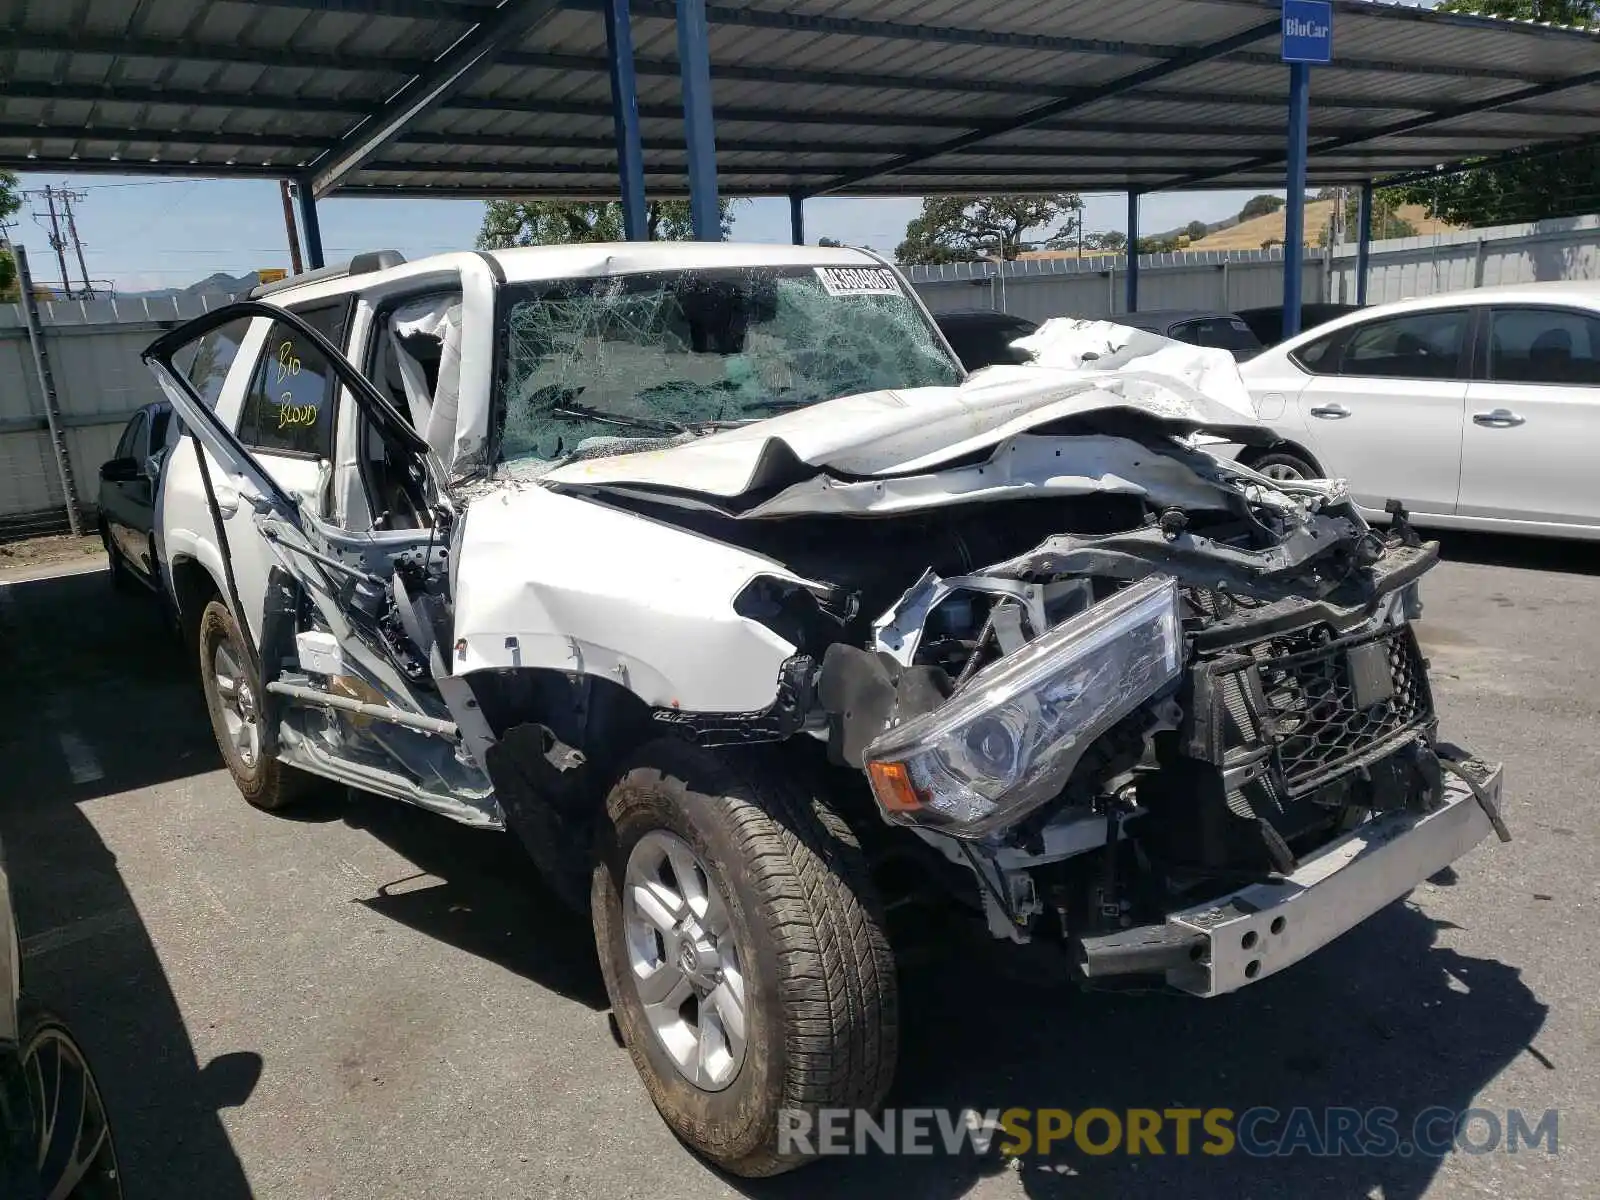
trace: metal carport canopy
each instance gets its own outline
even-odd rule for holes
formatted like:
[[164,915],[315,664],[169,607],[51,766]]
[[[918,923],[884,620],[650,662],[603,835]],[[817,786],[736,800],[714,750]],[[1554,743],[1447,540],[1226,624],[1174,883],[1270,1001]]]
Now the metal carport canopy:
[[[0,165],[20,170],[297,177],[323,195],[616,197],[618,189],[616,136],[603,0],[94,0],[94,4],[0,0]],[[722,195],[883,195],[989,191],[1153,191],[1177,187],[1282,188],[1288,71],[1279,60],[1280,0],[754,0],[737,3],[707,4],[718,178]],[[1312,184],[1354,184],[1483,155],[1600,137],[1600,34],[1349,0],[1335,0],[1335,63],[1314,71],[1308,176]],[[653,198],[688,194],[675,0],[632,0],[631,9],[645,188]]]

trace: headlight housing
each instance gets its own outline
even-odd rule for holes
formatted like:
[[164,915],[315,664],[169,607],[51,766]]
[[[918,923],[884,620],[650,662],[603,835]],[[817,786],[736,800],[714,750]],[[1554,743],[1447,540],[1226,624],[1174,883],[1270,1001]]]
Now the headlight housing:
[[1182,635],[1176,581],[1166,576],[1138,582],[1056,626],[1021,649],[978,672],[960,693],[937,709],[885,732],[866,749],[865,764],[876,798],[889,821],[935,827],[961,837],[976,837],[1011,823],[1059,793],[1088,745],[1176,677],[1183,666]]

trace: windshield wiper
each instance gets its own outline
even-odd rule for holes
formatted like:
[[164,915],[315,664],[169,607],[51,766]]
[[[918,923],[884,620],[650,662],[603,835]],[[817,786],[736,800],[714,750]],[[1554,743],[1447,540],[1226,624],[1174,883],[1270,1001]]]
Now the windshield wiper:
[[588,406],[572,404],[555,405],[550,411],[553,415],[660,434],[673,435],[691,433],[691,428],[666,418],[655,419],[605,411]]

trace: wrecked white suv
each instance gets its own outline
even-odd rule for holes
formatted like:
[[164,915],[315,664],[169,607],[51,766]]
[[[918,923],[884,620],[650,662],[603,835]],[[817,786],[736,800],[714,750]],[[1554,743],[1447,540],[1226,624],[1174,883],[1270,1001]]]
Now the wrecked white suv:
[[189,433],[167,463],[159,519],[164,570],[198,657],[219,745],[246,800],[277,810],[320,776],[517,836],[557,894],[590,912],[617,1025],[657,1107],[681,1138],[731,1172],[758,1176],[796,1165],[777,1140],[782,1110],[876,1106],[896,1069],[897,987],[885,906],[934,894],[1001,940],[1050,943],[1085,984],[1154,983],[1206,997],[1231,991],[1296,962],[1464,854],[1499,823],[1500,771],[1442,743],[1415,634],[1416,582],[1438,557],[1398,516],[1386,536],[1370,530],[1337,484],[1274,481],[1195,445],[1262,441],[1231,360],[1130,329],[1052,323],[1034,337],[1035,363],[965,375],[915,295],[895,269],[863,251],[710,244],[541,247],[404,262],[386,253],[293,281],[163,336],[146,353]]

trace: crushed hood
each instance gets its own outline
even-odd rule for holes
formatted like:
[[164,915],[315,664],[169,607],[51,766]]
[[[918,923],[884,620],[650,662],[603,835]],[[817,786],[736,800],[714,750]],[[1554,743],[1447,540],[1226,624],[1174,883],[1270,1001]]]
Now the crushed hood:
[[989,367],[968,377],[960,386],[883,391],[847,396],[676,445],[573,462],[543,473],[541,482],[560,488],[626,485],[732,499],[754,491],[791,485],[821,472],[855,479],[923,474],[1064,419],[1113,410],[1128,410],[1159,422],[1172,434],[1221,433],[1236,441],[1257,441],[1262,433],[1234,360],[1224,351],[1181,344],[1151,333],[1106,322],[1051,320],[1018,346],[1035,354],[1030,365]]

